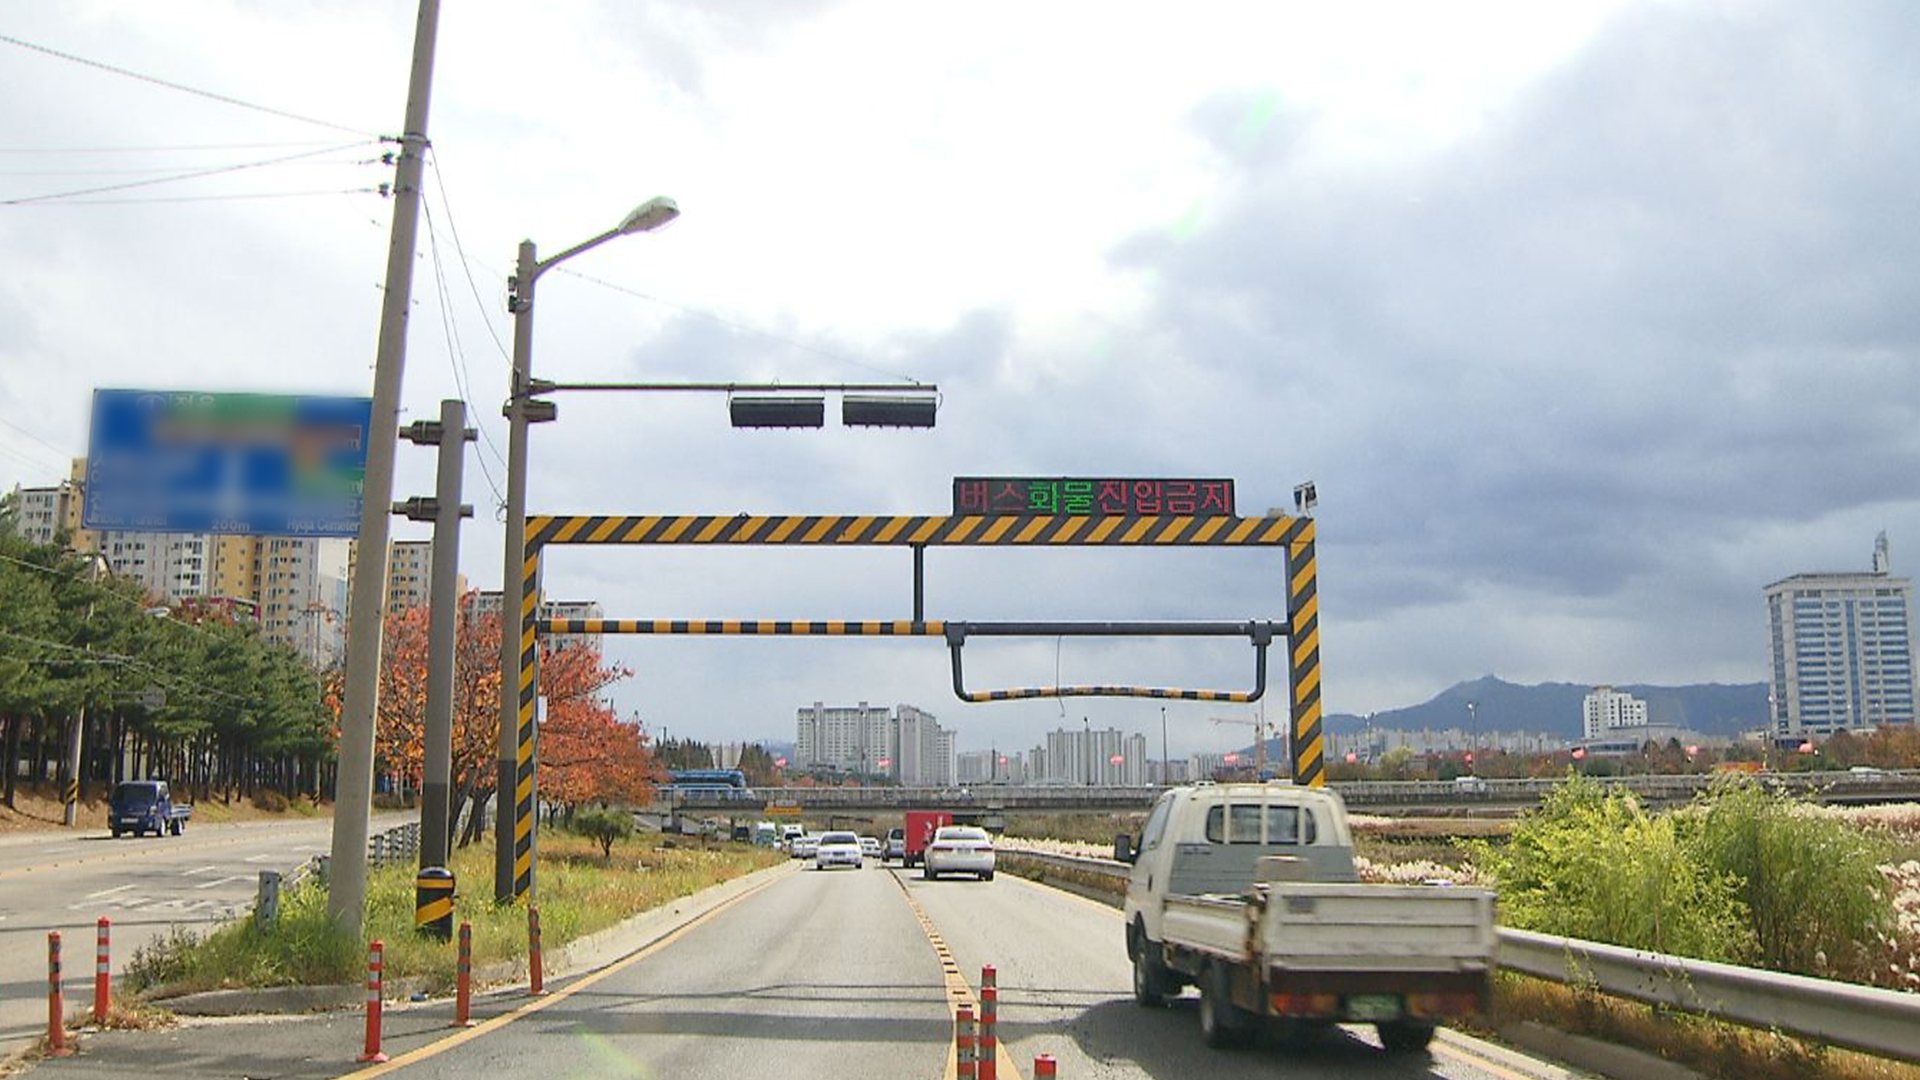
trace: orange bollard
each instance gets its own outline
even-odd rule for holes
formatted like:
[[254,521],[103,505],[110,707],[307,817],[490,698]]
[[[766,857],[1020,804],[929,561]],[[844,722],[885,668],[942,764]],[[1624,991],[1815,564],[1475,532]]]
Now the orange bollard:
[[110,920],[103,915],[97,921],[96,965],[94,987],[93,1019],[95,1024],[104,1026],[111,1011],[110,968]]
[[543,966],[539,915],[537,905],[528,906],[529,920],[529,955],[530,995],[536,996],[544,994]]
[[[976,1045],[976,1080],[997,1080],[997,987],[993,985],[983,985],[980,992],[980,1014],[979,1033]],[[985,971],[992,972],[990,967]]]
[[458,935],[457,982],[456,993],[456,1013],[453,1026],[464,1027],[473,1025],[470,1019],[471,987],[471,922],[463,921],[459,924]]
[[48,935],[49,961],[49,1010],[47,1043],[49,1056],[63,1056],[71,1052],[65,1042],[64,1023],[64,1005],[61,982],[61,938],[58,931],[50,931]]
[[383,941],[376,939],[369,943],[369,967],[367,981],[365,1046],[363,1052],[356,1060],[362,1062],[385,1062],[389,1058],[381,1050],[381,1030],[383,971]]
[[1051,1080],[1056,1077],[1056,1061],[1053,1056],[1044,1054],[1035,1056],[1033,1068],[1033,1080]]
[[977,1080],[975,1053],[975,1033],[973,1013],[970,1006],[960,1005],[956,1012],[956,1080]]

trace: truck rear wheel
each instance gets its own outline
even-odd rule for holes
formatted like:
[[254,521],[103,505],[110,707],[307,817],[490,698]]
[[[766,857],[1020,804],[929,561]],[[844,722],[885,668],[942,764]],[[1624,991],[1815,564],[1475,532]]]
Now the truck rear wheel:
[[1207,966],[1199,981],[1201,995],[1199,1012],[1203,1041],[1207,1046],[1218,1049],[1244,1045],[1253,1027],[1252,1018],[1231,1000],[1231,970],[1222,964],[1212,963]]
[[1132,966],[1134,999],[1139,1006],[1150,1008],[1164,1007],[1167,998],[1178,992],[1177,987],[1171,986],[1163,965],[1143,947],[1134,957]]
[[1376,1023],[1376,1031],[1384,1047],[1388,1052],[1401,1054],[1418,1052],[1426,1049],[1434,1036],[1435,1026],[1431,1023],[1407,1020]]

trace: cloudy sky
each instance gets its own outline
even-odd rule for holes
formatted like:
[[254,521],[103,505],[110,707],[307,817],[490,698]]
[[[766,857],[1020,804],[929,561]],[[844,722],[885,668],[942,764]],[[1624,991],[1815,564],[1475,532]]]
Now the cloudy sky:
[[[1797,570],[1865,567],[1875,531],[1890,532],[1896,570],[1920,565],[1920,30],[1907,3],[1231,4],[1032,4],[459,2],[443,13],[429,134],[434,142],[403,403],[415,418],[465,395],[490,437],[474,451],[463,568],[478,587],[498,587],[502,540],[489,483],[503,477],[504,271],[522,237],[551,253],[603,230],[644,197],[671,194],[685,213],[671,228],[595,250],[542,281],[535,371],[556,379],[932,380],[945,395],[936,431],[734,432],[718,398],[569,396],[532,446],[534,512],[939,513],[956,474],[1235,476],[1244,513],[1288,504],[1296,481],[1318,481],[1325,702],[1331,712],[1388,709],[1489,671],[1517,681],[1757,681],[1767,664],[1761,586]],[[390,213],[376,136],[399,128],[414,15],[412,0],[277,4],[0,1],[0,35],[283,112],[250,110],[0,42],[0,482],[50,482],[83,446],[94,386],[367,394]],[[962,747],[1029,746],[1062,718],[1158,733],[1159,706],[1130,700],[961,706],[937,642],[613,640],[610,655],[635,669],[618,702],[678,736],[790,738],[798,704],[916,702],[960,729]],[[934,551],[928,555],[928,614],[955,618],[1272,617],[1283,611],[1278,555],[1258,552]],[[551,594],[600,600],[610,616],[905,617],[911,565],[906,551],[565,549],[548,562]],[[1252,673],[1244,644],[1045,641],[979,647],[980,686],[1092,681],[1239,687]],[[1252,713],[1194,705],[1169,710],[1176,752],[1245,742],[1207,718]],[[402,446],[397,494],[429,493],[431,454]],[[117,186],[245,164],[193,180]]]

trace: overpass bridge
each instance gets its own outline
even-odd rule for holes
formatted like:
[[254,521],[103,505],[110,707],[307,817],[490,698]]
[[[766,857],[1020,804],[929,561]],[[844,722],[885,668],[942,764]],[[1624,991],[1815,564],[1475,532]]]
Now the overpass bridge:
[[[769,805],[794,808],[803,813],[948,809],[1029,813],[1142,811],[1148,808],[1163,788],[1138,786],[1021,786],[975,785],[938,787],[790,787],[737,791],[659,791],[651,809],[658,811],[730,812],[744,816],[765,813]],[[1468,781],[1339,781],[1328,784],[1352,807],[1393,812],[1458,812],[1475,808],[1514,809],[1536,805],[1565,781],[1558,779],[1472,779]],[[1920,801],[1920,769],[1866,773],[1760,773],[1756,777],[1767,786],[1827,803],[1858,804]],[[1704,791],[1714,778],[1710,775],[1649,775],[1597,779],[1606,786],[1628,789],[1650,803],[1667,804],[1687,801]]]

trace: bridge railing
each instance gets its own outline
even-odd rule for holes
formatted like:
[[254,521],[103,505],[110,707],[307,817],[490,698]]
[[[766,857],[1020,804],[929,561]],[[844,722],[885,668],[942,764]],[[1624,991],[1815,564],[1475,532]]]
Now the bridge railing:
[[[1502,927],[1497,929],[1497,963],[1504,968],[1562,984],[1594,988],[1613,996],[1685,1010],[1742,1026],[1785,1032],[1825,1043],[1910,1062],[1920,1062],[1920,994],[1655,953],[1613,945]],[[1130,865],[1107,859],[1079,857],[1011,846],[1001,843],[1002,854],[1125,881]]]

